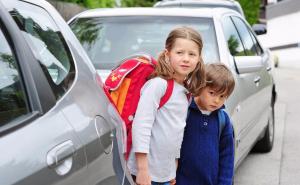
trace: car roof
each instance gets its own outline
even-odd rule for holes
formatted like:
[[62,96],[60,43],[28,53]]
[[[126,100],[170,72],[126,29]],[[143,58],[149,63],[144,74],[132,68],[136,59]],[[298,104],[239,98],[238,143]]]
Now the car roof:
[[220,7],[229,8],[234,10],[237,11],[244,16],[244,14],[243,10],[238,2],[234,0],[162,0],[164,1],[159,1],[153,6],[156,7],[163,7],[167,8],[174,7],[185,7],[194,8],[213,7]]
[[[49,3],[49,2],[45,0],[45,1],[30,0],[23,0],[23,1],[33,4],[40,6],[47,9],[48,8],[53,6]],[[0,0],[4,3],[5,3],[5,0]]]
[[154,5],[157,6],[162,4],[167,5],[175,5],[190,4],[195,5],[200,4],[198,5],[205,4],[213,4],[226,5],[231,6],[233,5],[235,1],[233,0],[162,0],[164,1],[159,1]]
[[99,17],[120,16],[175,16],[196,17],[213,17],[215,13],[216,14],[221,14],[222,12],[224,13],[229,11],[232,12],[236,12],[229,9],[221,8],[203,8],[199,9],[177,8],[164,9],[160,8],[142,8],[138,7],[140,8],[107,8],[93,9],[85,11],[77,15],[70,20],[71,21],[75,18],[84,18]]

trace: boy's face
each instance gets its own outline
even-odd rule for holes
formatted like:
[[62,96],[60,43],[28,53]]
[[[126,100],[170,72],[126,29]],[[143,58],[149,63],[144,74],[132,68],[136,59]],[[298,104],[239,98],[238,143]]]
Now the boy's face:
[[196,101],[199,107],[203,110],[209,111],[213,111],[218,109],[221,108],[227,98],[225,94],[217,94],[216,91],[209,87],[208,87],[203,88],[203,89],[198,97],[196,97]]

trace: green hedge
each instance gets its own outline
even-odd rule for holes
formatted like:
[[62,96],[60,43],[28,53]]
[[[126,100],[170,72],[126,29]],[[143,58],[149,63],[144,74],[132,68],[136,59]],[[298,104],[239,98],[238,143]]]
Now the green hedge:
[[252,25],[258,22],[259,17],[260,5],[260,0],[250,0],[252,1],[246,0],[238,0],[242,7],[244,11],[246,18],[250,25]]
[[[114,7],[115,5],[115,0],[59,0],[65,2],[69,2],[79,4],[85,7],[90,8],[105,8]],[[120,5],[123,7],[152,7],[158,0],[120,0],[122,4]]]
[[115,0],[59,0],[65,2],[69,2],[78,4],[87,8],[101,8],[114,7],[115,5]]
[[122,6],[125,7],[151,7],[158,1],[160,0],[122,0]]

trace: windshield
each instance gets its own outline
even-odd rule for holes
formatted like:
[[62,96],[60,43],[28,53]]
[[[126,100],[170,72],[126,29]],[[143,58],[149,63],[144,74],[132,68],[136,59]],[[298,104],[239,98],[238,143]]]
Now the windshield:
[[189,26],[199,31],[204,41],[203,58],[205,62],[213,62],[219,60],[219,57],[213,21],[211,18],[172,17],[160,17],[156,16],[148,17],[140,16],[138,17],[131,16],[127,17],[116,17],[94,18],[80,18],[73,21],[70,26],[82,44],[97,69],[111,69],[117,65],[121,60],[131,55],[138,53],[148,53],[157,59],[159,52],[163,50],[165,41],[169,32],[176,27],[181,26]]

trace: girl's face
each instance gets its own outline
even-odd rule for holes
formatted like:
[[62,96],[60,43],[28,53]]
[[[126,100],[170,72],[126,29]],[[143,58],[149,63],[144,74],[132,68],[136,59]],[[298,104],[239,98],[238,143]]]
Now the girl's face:
[[216,91],[209,87],[205,87],[201,92],[200,95],[195,98],[196,101],[198,106],[203,110],[210,111],[214,111],[222,107],[225,102],[225,101],[227,98],[225,94],[218,94]]
[[200,60],[199,46],[193,41],[187,39],[177,38],[173,46],[170,51],[166,51],[166,60],[169,60],[170,64],[175,72],[174,77],[175,81],[179,83],[183,83],[184,80],[188,74],[195,70],[197,64]]

